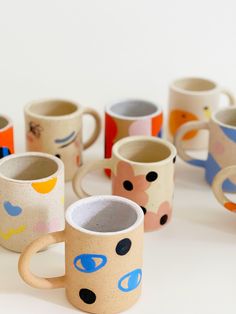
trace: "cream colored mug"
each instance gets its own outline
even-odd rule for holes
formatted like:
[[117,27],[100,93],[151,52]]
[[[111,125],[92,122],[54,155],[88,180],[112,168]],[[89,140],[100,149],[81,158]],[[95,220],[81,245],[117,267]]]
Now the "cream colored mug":
[[[25,114],[26,142],[27,151],[38,151],[48,153],[56,156],[64,161],[65,169],[65,180],[67,181],[72,179],[77,169],[82,163],[82,151],[92,145],[98,137],[101,129],[101,121],[98,113],[93,108],[83,108],[79,105],[73,102],[62,100],[53,99],[51,100],[35,101],[25,106],[24,112]],[[84,143],[82,141],[82,119],[83,115],[90,115],[94,118],[96,123],[95,128],[90,138]]]

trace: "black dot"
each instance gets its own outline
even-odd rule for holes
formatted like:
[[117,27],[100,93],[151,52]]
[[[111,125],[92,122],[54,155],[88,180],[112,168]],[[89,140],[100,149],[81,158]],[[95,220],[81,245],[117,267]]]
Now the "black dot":
[[168,215],[163,215],[160,220],[160,224],[162,225],[166,224],[166,223],[168,219]]
[[82,300],[87,304],[93,304],[96,300],[96,296],[94,292],[88,289],[83,288],[83,289],[80,290],[79,295]]
[[61,158],[60,154],[56,154],[55,156],[59,158],[60,160]]
[[117,254],[122,256],[128,253],[131,247],[132,243],[130,239],[126,238],[125,238],[121,240],[120,240],[117,245],[116,248],[116,252]]
[[131,182],[127,180],[126,179],[123,183],[123,187],[127,190],[129,191],[133,190],[133,186],[132,182]]
[[186,118],[186,114],[182,114],[182,118],[186,119],[184,118]]
[[146,175],[146,179],[148,182],[152,182],[156,180],[158,176],[158,174],[156,172],[152,171],[150,172]]
[[210,108],[206,106],[205,105],[204,110],[208,110]]
[[145,207],[141,206],[140,206],[143,211],[144,215],[145,215],[147,211]]
[[173,159],[173,163],[177,162],[176,161],[176,155]]

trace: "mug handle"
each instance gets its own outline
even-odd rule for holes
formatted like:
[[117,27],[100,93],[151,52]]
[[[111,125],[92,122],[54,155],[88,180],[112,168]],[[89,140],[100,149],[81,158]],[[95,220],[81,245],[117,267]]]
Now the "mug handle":
[[224,207],[230,211],[236,212],[236,203],[234,203],[227,198],[224,193],[222,189],[223,182],[230,176],[234,173],[236,174],[236,165],[234,165],[222,169],[220,172],[218,172],[213,181],[212,187],[214,194],[216,198]]
[[77,171],[73,179],[72,183],[73,189],[76,194],[79,198],[84,198],[90,196],[92,196],[91,195],[85,192],[82,186],[82,180],[86,174],[87,175],[90,172],[99,169],[111,169],[112,165],[112,160],[111,158],[109,159],[105,159],[98,161],[89,162],[80,167]]
[[234,97],[233,93],[228,90],[224,88],[221,90],[221,91],[222,94],[226,95],[229,100],[229,104],[232,105],[234,105],[236,102],[235,95]]
[[65,276],[56,277],[52,278],[42,278],[35,275],[30,271],[30,262],[33,255],[44,248],[51,244],[59,243],[60,242],[64,242],[65,238],[65,234],[63,230],[58,232],[56,232],[49,234],[45,235],[35,240],[29,245],[26,248],[21,255],[19,259],[18,268],[19,273],[22,278],[26,283],[35,288],[48,289],[62,288],[65,287]]
[[86,149],[92,145],[95,142],[99,135],[101,131],[101,119],[98,113],[93,109],[88,107],[83,109],[83,115],[90,115],[94,118],[95,122],[95,129],[94,129],[92,134],[88,140],[83,144],[83,148]]
[[209,130],[209,126],[208,122],[200,121],[190,121],[181,126],[177,132],[176,136],[175,137],[175,145],[177,149],[179,155],[183,160],[192,165],[205,168],[205,164],[207,162],[204,160],[199,159],[195,159],[186,153],[183,147],[183,136],[189,131],[197,130],[201,130],[206,129],[204,130]]

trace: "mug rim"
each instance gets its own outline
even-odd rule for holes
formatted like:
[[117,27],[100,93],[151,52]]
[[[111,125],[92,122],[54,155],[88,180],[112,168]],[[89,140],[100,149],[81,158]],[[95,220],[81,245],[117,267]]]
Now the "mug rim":
[[[113,236],[127,233],[132,231],[136,229],[143,223],[144,219],[144,215],[142,210],[140,206],[133,201],[129,199],[120,196],[110,195],[93,195],[95,196],[91,196],[84,198],[80,199],[71,204],[67,209],[65,213],[65,220],[68,225],[74,229],[83,233],[90,234],[88,235],[105,236]],[[77,204],[87,204],[91,202],[98,201],[103,201],[104,199],[109,201],[109,200],[114,202],[118,201],[130,206],[135,211],[137,215],[137,219],[136,220],[132,225],[127,228],[118,231],[104,232],[95,231],[87,229],[77,225],[73,220],[71,216],[73,212],[76,208]]]
[[[82,106],[79,104],[73,101],[68,99],[54,98],[46,98],[44,99],[34,100],[29,103],[25,105],[24,109],[24,113],[29,116],[42,120],[65,120],[69,118],[73,118],[73,117],[81,114],[82,110]],[[36,113],[31,110],[31,107],[36,104],[36,105],[49,103],[50,102],[58,102],[67,103],[76,107],[76,109],[74,112],[66,114],[60,115],[55,115],[49,116],[41,114]]]
[[12,118],[10,118],[6,115],[0,114],[0,119],[1,117],[3,118],[7,121],[7,125],[5,127],[1,128],[0,129],[0,133],[5,131],[6,130],[11,127],[13,127],[13,123],[11,119]]
[[[126,120],[140,120],[153,117],[157,115],[160,115],[163,111],[161,106],[153,101],[140,98],[122,98],[105,106],[105,112],[111,116],[119,119]],[[141,102],[149,104],[156,108],[155,112],[154,112],[150,114],[139,116],[127,116],[120,114],[118,114],[112,111],[111,108],[112,107],[120,103],[124,103],[126,102]]]
[[217,119],[217,115],[220,113],[233,110],[236,114],[236,106],[231,106],[233,107],[224,108],[216,111],[212,114],[211,119],[213,122],[225,128],[236,130],[236,125],[234,126],[230,125],[220,121],[218,117]]
[[[174,145],[168,141],[167,140],[156,137],[150,136],[129,136],[131,137],[126,137],[121,139],[114,144],[112,148],[112,155],[116,157],[118,159],[134,165],[144,166],[151,165],[149,166],[159,165],[163,165],[172,162],[173,158],[177,156],[177,151]],[[170,150],[170,152],[169,156],[164,159],[158,161],[150,162],[139,162],[131,160],[128,159],[124,157],[118,152],[121,146],[127,143],[136,141],[145,141],[143,140],[151,142],[160,143],[165,146]]]
[[40,178],[41,179],[25,180],[15,179],[8,177],[4,175],[3,175],[0,170],[0,178],[4,179],[5,181],[14,182],[12,183],[27,184],[32,183],[43,182],[49,180],[49,179],[54,177],[58,177],[58,176],[64,168],[63,162],[58,158],[50,154],[38,152],[26,152],[22,153],[17,153],[11,154],[5,157],[0,160],[0,167],[6,162],[12,159],[26,157],[43,157],[54,161],[57,165],[57,170],[52,174],[46,177]]
[[[201,77],[196,77],[189,76],[185,77],[184,77],[176,79],[170,83],[170,89],[182,94],[195,95],[203,95],[210,94],[215,92],[219,89],[219,85],[213,80]],[[195,80],[207,82],[214,85],[214,87],[206,90],[202,90],[196,91],[192,90],[188,90],[177,86],[177,83],[184,81],[186,81],[186,80],[190,81],[191,80]]]

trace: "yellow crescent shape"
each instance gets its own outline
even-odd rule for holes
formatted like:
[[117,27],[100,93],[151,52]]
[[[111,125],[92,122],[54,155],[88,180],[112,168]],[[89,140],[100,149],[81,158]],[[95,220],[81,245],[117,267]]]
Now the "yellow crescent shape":
[[34,190],[39,193],[44,194],[46,194],[52,191],[55,186],[57,182],[57,178],[52,178],[47,181],[39,182],[35,182],[31,184]]

